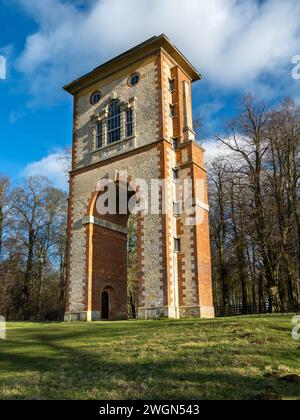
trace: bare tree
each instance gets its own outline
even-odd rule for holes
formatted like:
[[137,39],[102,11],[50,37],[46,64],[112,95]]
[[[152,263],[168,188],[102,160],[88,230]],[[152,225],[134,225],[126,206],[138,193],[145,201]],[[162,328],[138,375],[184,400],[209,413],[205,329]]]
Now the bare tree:
[[40,177],[36,177],[27,179],[24,185],[13,190],[12,195],[12,218],[14,222],[14,234],[21,241],[22,255],[24,263],[24,272],[23,283],[20,292],[20,318],[27,319],[33,316],[37,317],[41,314],[42,304],[42,291],[44,279],[44,271],[50,257],[49,252],[53,250],[57,234],[61,220],[65,223],[65,219],[63,216],[66,212],[66,197],[64,193],[53,188],[51,184],[47,179]]
[[240,162],[239,172],[243,175],[247,175],[247,185],[253,196],[253,203],[254,217],[256,229],[256,240],[260,247],[262,256],[269,297],[269,303],[270,311],[272,311],[273,299],[273,288],[278,284],[279,266],[279,261],[278,256],[271,245],[269,239],[269,234],[268,223],[264,203],[264,195],[263,188],[264,179],[263,160],[268,150],[266,142],[266,133],[269,115],[263,103],[256,103],[252,97],[248,96],[243,100],[240,116],[230,126],[226,137],[218,137],[219,141],[235,153]]
[[1,256],[3,245],[3,232],[4,226],[5,208],[7,199],[7,195],[9,184],[9,180],[8,178],[4,176],[0,176],[0,256]]
[[[263,312],[266,308],[266,299],[268,299],[268,308],[270,312],[274,309],[287,310],[291,304],[299,303],[300,256],[299,235],[299,188],[300,166],[299,162],[300,150],[300,110],[290,99],[274,109],[267,109],[264,104],[256,101],[249,95],[243,101],[239,116],[229,124],[225,135],[217,137],[218,141],[231,152],[231,156],[226,155],[218,159],[209,170],[210,182],[211,219],[213,268],[217,273],[214,283],[221,283],[222,297],[219,301],[226,303],[230,294],[230,302],[237,301],[246,310],[251,303],[259,306]],[[227,294],[229,286],[232,293]],[[233,266],[229,261],[236,261]]]
[[210,166],[209,171],[210,177],[209,181],[210,185],[210,202],[212,205],[210,214],[211,236],[213,247],[213,253],[216,257],[217,264],[217,268],[215,275],[221,289],[221,297],[220,302],[221,306],[226,306],[230,302],[229,293],[228,264],[227,265],[225,251],[228,234],[228,226],[227,222],[228,218],[226,182],[226,175],[228,170],[228,166],[225,160],[221,159],[216,159]]

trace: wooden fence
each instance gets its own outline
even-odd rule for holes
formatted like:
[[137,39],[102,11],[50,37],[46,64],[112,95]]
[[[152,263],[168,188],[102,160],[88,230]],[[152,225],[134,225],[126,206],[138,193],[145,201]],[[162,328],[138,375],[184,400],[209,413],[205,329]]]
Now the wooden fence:
[[240,304],[236,305],[229,305],[225,307],[219,306],[215,306],[216,317],[226,317],[248,315],[253,315],[273,313],[300,313],[300,304],[290,303],[292,304],[287,304],[283,306],[279,305],[274,305],[271,311],[269,305],[270,304],[266,303],[262,305],[244,305]]

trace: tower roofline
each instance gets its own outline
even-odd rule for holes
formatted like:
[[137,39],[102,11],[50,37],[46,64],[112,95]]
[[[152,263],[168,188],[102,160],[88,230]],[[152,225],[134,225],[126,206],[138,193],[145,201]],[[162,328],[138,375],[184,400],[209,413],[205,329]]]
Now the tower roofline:
[[175,60],[190,78],[192,82],[196,81],[201,79],[201,75],[195,68],[175,46],[166,35],[162,34],[162,35],[153,37],[136,46],[101,65],[85,75],[64,86],[64,90],[74,95],[77,92],[102,79],[107,77],[120,69],[127,67],[137,61],[144,58],[144,57],[155,53],[163,49]]

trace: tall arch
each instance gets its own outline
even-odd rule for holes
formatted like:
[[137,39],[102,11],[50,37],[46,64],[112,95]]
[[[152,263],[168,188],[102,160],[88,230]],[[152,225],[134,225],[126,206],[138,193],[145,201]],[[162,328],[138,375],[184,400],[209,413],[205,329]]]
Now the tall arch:
[[[110,320],[118,320],[127,319],[127,308],[128,304],[127,297],[127,225],[129,216],[129,212],[126,214],[108,214],[104,215],[98,213],[97,206],[97,201],[102,193],[96,191],[92,195],[89,201],[85,218],[86,230],[86,271],[87,275],[86,282],[86,300],[85,304],[88,321],[97,320],[102,320],[102,304],[101,297],[106,291],[110,298]],[[136,218],[138,226],[138,266],[140,266],[142,253],[141,248],[141,238],[139,233],[141,232],[142,215],[138,214]],[[115,182],[117,194],[119,194],[120,187],[128,189],[129,179],[125,184],[124,181],[117,178]],[[128,196],[138,193],[137,188],[131,184],[132,191]],[[138,282],[138,291],[142,289],[142,279],[139,275]]]

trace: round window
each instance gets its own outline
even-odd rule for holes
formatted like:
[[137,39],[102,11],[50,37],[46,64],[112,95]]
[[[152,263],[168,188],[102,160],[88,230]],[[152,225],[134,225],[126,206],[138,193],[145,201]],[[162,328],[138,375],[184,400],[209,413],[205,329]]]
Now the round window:
[[99,91],[97,92],[96,92],[91,95],[90,102],[92,105],[96,105],[100,100],[102,96],[100,91]]
[[139,83],[140,79],[140,74],[138,73],[134,73],[134,74],[130,76],[129,81],[130,86],[135,86]]

